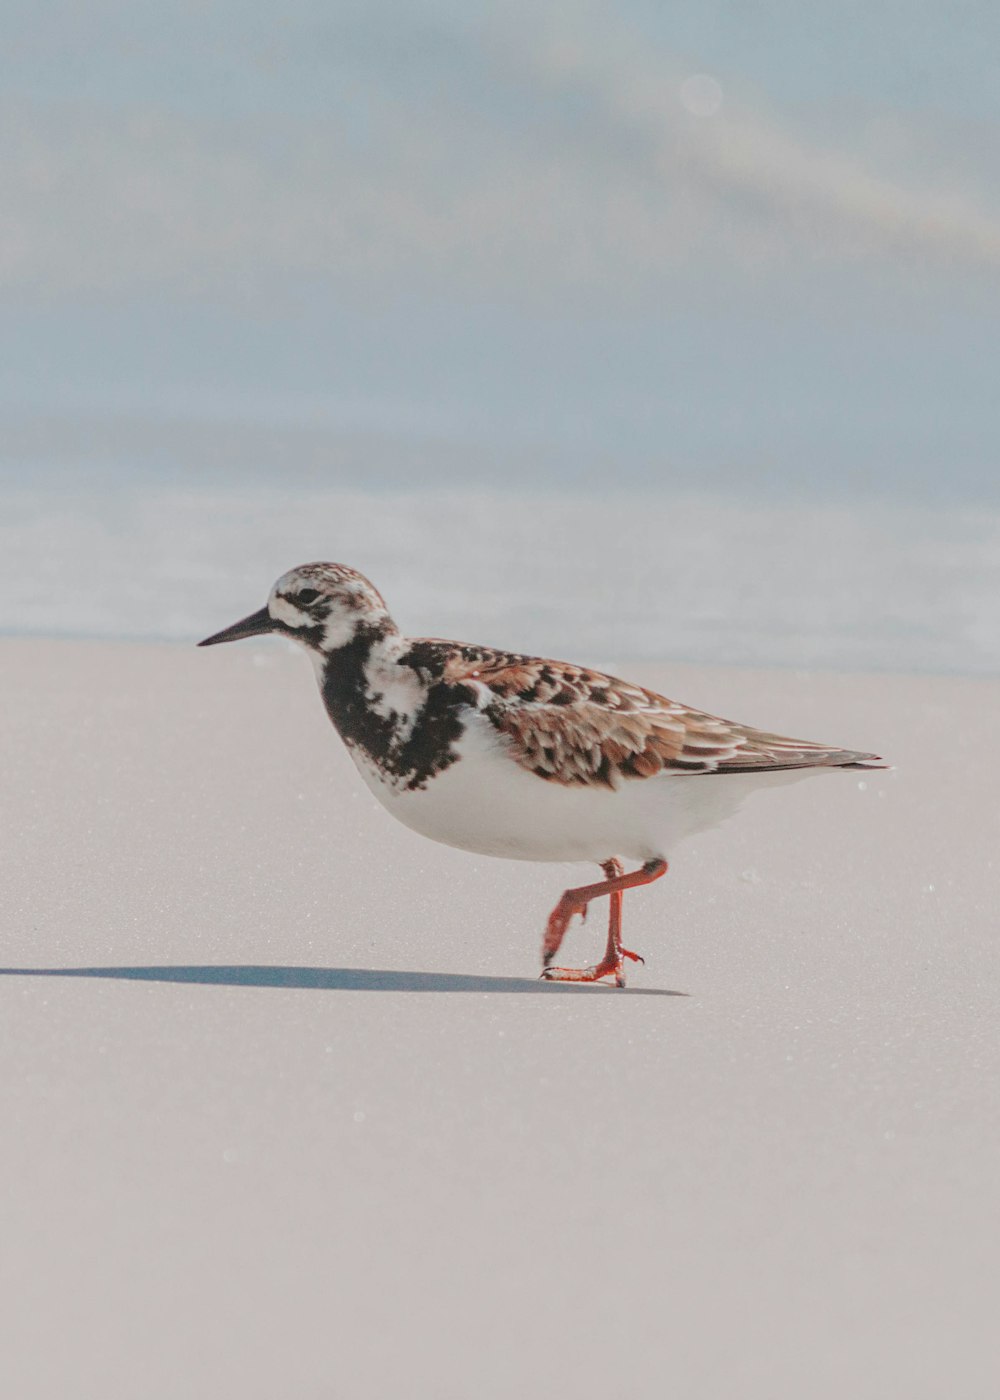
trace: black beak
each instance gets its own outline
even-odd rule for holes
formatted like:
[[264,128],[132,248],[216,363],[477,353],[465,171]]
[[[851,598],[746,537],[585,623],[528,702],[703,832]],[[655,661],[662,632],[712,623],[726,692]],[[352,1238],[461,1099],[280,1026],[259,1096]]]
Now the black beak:
[[219,632],[199,642],[197,646],[208,646],[264,634],[279,630],[280,624],[273,619],[265,607]]

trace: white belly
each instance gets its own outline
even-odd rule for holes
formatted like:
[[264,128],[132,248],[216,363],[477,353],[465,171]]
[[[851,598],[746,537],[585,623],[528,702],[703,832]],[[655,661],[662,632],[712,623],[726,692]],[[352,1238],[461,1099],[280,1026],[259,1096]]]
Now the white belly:
[[425,789],[404,791],[384,781],[378,769],[359,752],[352,749],[352,757],[370,789],[391,814],[416,832],[447,845],[482,854],[523,860],[601,862],[614,855],[641,861],[668,857],[680,840],[721,823],[736,812],[750,793],[824,770],[804,769],[762,774],[700,775],[662,775],[655,778],[624,780],[618,789],[569,786],[540,778],[522,767],[504,752],[500,738],[485,717],[469,711],[467,729],[458,746],[459,760],[429,781]]

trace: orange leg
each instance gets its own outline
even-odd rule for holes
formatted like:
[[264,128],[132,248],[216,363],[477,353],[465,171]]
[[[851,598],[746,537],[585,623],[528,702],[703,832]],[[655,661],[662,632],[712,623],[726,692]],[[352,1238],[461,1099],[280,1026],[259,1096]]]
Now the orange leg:
[[[613,974],[618,986],[625,986],[623,966],[625,958],[641,962],[639,955],[623,947],[621,941],[623,891],[651,883],[666,874],[667,862],[661,859],[650,860],[638,871],[625,875],[620,861],[612,857],[601,865],[607,879],[596,884],[566,890],[550,915],[543,943],[543,978],[551,980],[592,982]],[[610,896],[610,911],[607,948],[603,960],[594,967],[579,969],[550,966],[574,914],[585,916],[589,902],[606,894]]]
[[[609,916],[607,944],[604,961],[615,955],[622,948],[621,937],[623,902],[623,893],[619,890],[613,890],[609,896]],[[624,875],[624,866],[618,858],[613,857],[602,864],[602,870],[608,880],[619,878]],[[631,958],[639,955],[629,954]]]

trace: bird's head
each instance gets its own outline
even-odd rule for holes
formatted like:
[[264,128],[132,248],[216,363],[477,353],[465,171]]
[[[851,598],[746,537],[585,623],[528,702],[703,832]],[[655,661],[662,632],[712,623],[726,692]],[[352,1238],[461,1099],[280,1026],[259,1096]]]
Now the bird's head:
[[206,646],[268,633],[279,633],[293,638],[314,651],[330,653],[350,643],[359,633],[382,634],[396,631],[384,601],[372,584],[358,572],[344,565],[320,562],[300,566],[283,575],[273,586],[266,606],[231,626],[203,640],[199,645]]

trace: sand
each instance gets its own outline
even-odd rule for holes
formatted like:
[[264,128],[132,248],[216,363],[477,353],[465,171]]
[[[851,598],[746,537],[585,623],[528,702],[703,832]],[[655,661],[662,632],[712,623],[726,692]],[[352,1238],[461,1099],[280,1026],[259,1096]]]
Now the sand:
[[[995,1334],[1000,1225],[996,729],[997,681],[629,666],[627,673],[692,703],[767,727],[886,753],[897,771],[826,777],[761,797],[730,825],[681,848],[664,883],[626,898],[627,940],[648,956],[626,992],[545,986],[534,980],[544,915],[580,868],[493,862],[428,844],[391,821],[365,792],[322,713],[307,662],[274,642],[203,652],[171,646],[3,640],[2,912],[2,1392],[19,1400],[325,1397],[796,1397],[987,1396],[1000,1385]],[[587,962],[603,942],[601,910],[567,950]]]

